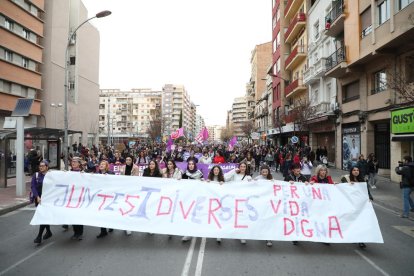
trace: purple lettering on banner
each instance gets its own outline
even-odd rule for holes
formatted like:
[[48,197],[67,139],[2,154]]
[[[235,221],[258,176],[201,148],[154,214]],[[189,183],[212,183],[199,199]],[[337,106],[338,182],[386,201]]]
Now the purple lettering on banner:
[[79,208],[83,208],[82,207],[86,199],[86,194],[88,199],[88,203],[86,207],[86,208],[89,207],[95,197],[98,193],[102,191],[101,189],[96,192],[91,196],[91,193],[89,188],[86,188],[85,192],[81,205],[80,204]]
[[148,187],[142,187],[141,191],[147,192],[147,194],[139,208],[136,214],[130,216],[133,217],[143,217],[149,220],[149,219],[146,214],[146,209],[147,203],[150,197],[153,192],[159,192],[162,190]]
[[174,218],[177,206],[177,204],[179,196],[180,190],[176,190],[176,195],[174,201],[172,213],[171,217],[170,222],[174,222]]
[[192,213],[192,216],[191,221],[198,224],[201,224],[201,220],[197,219],[197,211],[201,211],[203,209],[202,204],[206,199],[206,197],[198,197],[196,201],[196,204],[194,209]]
[[68,193],[69,187],[69,185],[59,184],[55,184],[55,187],[61,188],[65,188],[65,192],[64,197],[61,203],[62,204],[58,204],[56,203],[60,200],[59,199],[58,197],[54,202],[54,206],[62,207],[65,204]]
[[118,204],[119,203],[115,201],[119,198],[117,197],[121,196],[123,197],[126,195],[123,193],[115,193],[115,197],[114,197],[112,202],[105,207],[104,210],[109,210],[113,211],[114,210],[111,206],[114,204]]
[[249,196],[251,197],[247,197],[246,205],[245,203],[247,209],[255,215],[253,215],[249,214],[249,217],[251,221],[256,221],[258,219],[259,215],[257,210],[251,205],[249,203],[250,198],[259,198],[259,196]]
[[[227,197],[234,198],[234,196],[232,195],[224,195],[226,196],[222,197],[220,201],[222,213],[219,214],[220,219],[224,221],[228,221],[233,218],[232,217],[233,215],[230,207],[224,207],[223,202]],[[228,214],[228,216],[227,217],[223,214]]]

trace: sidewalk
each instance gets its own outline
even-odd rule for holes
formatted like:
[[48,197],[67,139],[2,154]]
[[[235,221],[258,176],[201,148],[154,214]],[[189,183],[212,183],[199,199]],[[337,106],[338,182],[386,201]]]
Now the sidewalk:
[[8,179],[7,183],[8,187],[6,188],[0,188],[0,215],[2,215],[30,204],[29,197],[31,186],[30,184],[31,178],[30,176],[26,176],[26,195],[23,197],[16,197],[16,179],[14,178]]
[[[390,181],[390,179],[384,177],[378,176],[377,189],[371,189],[371,193],[374,198],[374,202],[394,211],[401,213],[403,204],[402,201],[402,194],[398,183]],[[7,213],[30,204],[29,200],[30,186],[30,176],[26,176],[26,197],[16,197],[15,178],[9,179],[7,188],[0,188],[0,215]],[[341,176],[347,174],[347,172],[336,168],[329,168],[329,173],[335,182],[340,182]],[[273,173],[277,179],[281,179],[281,173]]]

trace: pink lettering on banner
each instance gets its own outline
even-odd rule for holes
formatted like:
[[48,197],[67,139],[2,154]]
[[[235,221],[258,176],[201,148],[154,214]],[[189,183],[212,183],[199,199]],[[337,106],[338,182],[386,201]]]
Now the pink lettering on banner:
[[[215,198],[213,198],[209,200],[209,205],[208,220],[208,224],[211,224],[211,217],[213,218],[217,225],[220,229],[222,228],[217,218],[214,213],[222,207],[219,199]],[[217,207],[214,209],[212,209],[212,203],[215,201],[217,203]]]
[[239,213],[242,214],[243,212],[243,210],[240,210],[239,207],[239,202],[247,202],[247,199],[236,199],[235,202],[235,219],[234,228],[248,228],[248,226],[246,225],[239,225],[238,223],[238,219]]
[[105,203],[107,198],[114,198],[114,196],[103,194],[99,194],[96,196],[101,197],[103,197],[103,201],[102,202],[98,209],[100,211],[102,207]]
[[[161,196],[158,207],[157,214],[155,215],[159,216],[164,215],[169,215],[171,213],[173,202],[171,198],[169,197]],[[168,206],[168,211],[166,212],[162,212],[160,211],[161,209],[161,205],[162,207],[163,203],[164,200],[168,200],[169,208]]]
[[186,220],[187,219],[189,214],[190,214],[191,210],[194,206],[196,202],[197,201],[193,200],[190,206],[187,211],[186,213],[183,206],[183,203],[184,202],[180,201],[180,206],[183,217]]
[[289,201],[290,213],[291,216],[297,216],[299,213],[299,204],[295,201]]
[[305,219],[301,220],[301,228],[302,234],[306,237],[313,237],[313,230],[311,229],[306,229],[305,231],[305,224],[309,224],[309,221]]
[[296,191],[297,191],[297,187],[293,185],[290,185],[291,197],[294,198],[295,198],[295,197],[299,199],[300,198]]
[[322,200],[322,196],[321,191],[319,188],[312,187],[312,193],[313,199],[317,199]]
[[132,204],[129,200],[131,198],[136,198],[137,200],[141,197],[137,195],[136,196],[128,195],[127,195],[125,199],[125,201],[130,207],[131,208],[126,211],[122,210],[122,208],[119,208],[120,213],[121,211],[122,216],[123,216],[131,212],[132,212],[135,207],[136,206]]
[[81,192],[79,196],[77,205],[75,206],[70,206],[70,205],[72,198],[73,195],[75,190],[75,185],[72,185],[71,193],[70,194],[67,205],[66,204],[66,208],[79,208],[80,204],[81,204],[82,198],[84,191],[84,187],[82,187]]
[[278,200],[276,208],[273,201],[271,199],[270,201],[271,205],[274,213],[277,214],[278,214],[278,211],[281,204],[281,200]]
[[[287,218],[285,218],[283,219],[284,223],[284,235],[286,236],[290,236],[288,235],[292,234],[295,229],[294,223],[291,219]],[[290,224],[290,228],[288,231],[288,222]]]
[[[338,218],[335,216],[330,216],[328,217],[329,221],[329,237],[332,238],[332,232],[334,231],[338,231],[339,236],[340,236],[342,240],[343,238],[342,232]],[[333,226],[333,223],[335,223],[335,226]]]
[[277,192],[281,191],[282,189],[281,185],[273,185],[274,196],[277,196]]

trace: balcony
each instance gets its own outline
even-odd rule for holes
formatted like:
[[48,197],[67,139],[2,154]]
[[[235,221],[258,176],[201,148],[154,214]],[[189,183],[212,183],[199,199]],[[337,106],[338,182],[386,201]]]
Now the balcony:
[[286,60],[285,63],[286,70],[291,70],[296,67],[302,62],[306,59],[307,54],[305,45],[297,45],[289,55]]
[[301,0],[290,0],[286,3],[284,13],[285,14],[285,18],[289,18],[293,17],[293,16],[299,9],[303,3],[305,1]]
[[345,17],[344,8],[344,4],[343,0],[339,0],[335,2],[333,2],[333,7],[325,18],[325,35],[333,37],[335,37],[339,34],[344,31],[344,23]]
[[325,76],[329,77],[338,78],[343,76],[346,72],[347,65],[346,58],[346,53],[345,48],[343,45],[342,47],[338,49],[331,55],[325,60],[326,71]]
[[293,19],[290,23],[288,28],[285,34],[285,41],[286,43],[290,43],[295,40],[295,39],[300,32],[306,27],[306,14],[304,13],[298,13]]
[[303,84],[303,80],[301,79],[296,79],[285,88],[285,97],[287,98],[304,91],[306,91],[307,87]]
[[313,73],[315,78],[316,77],[318,78],[324,76],[326,71],[326,58],[321,58],[316,62],[315,62],[313,67],[314,69]]
[[304,84],[308,85],[311,84],[317,80],[313,77],[313,73],[314,69],[312,65],[311,67],[308,68],[304,71],[303,76],[303,80]]
[[315,114],[316,115],[333,112],[333,110],[331,104],[332,103],[326,102],[322,102],[318,104],[314,106],[313,106]]

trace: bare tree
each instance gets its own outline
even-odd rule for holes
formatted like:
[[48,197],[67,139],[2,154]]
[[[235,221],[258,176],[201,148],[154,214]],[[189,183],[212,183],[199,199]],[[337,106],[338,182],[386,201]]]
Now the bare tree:
[[223,142],[227,142],[234,136],[234,132],[232,127],[228,128],[224,128],[222,129],[220,138]]
[[252,120],[248,120],[244,122],[243,122],[241,126],[241,129],[246,136],[247,136],[248,140],[248,142],[251,138],[252,133],[253,133],[255,128],[254,123]]
[[304,98],[300,98],[296,101],[295,105],[291,111],[290,114],[293,121],[298,128],[299,131],[306,131],[309,125],[310,119],[314,118],[316,114],[316,110],[314,106],[312,106],[310,101]]
[[414,80],[410,80],[405,72],[394,73],[389,70],[387,72],[387,76],[388,76],[386,80],[380,80],[382,86],[386,87],[386,86],[390,89],[394,90],[398,95],[402,103],[404,103],[409,104],[414,102]]
[[162,123],[161,119],[157,118],[152,120],[151,120],[147,130],[147,133],[151,140],[155,142],[155,141],[157,137],[161,137],[162,129]]

